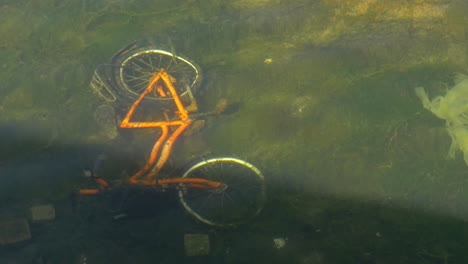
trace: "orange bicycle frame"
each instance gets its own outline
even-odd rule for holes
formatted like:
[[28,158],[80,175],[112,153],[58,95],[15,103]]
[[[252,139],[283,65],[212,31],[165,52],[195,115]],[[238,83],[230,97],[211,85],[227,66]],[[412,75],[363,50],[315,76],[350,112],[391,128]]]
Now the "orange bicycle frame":
[[[189,113],[183,104],[173,84],[176,80],[168,75],[164,68],[153,74],[146,89],[133,104],[130,108],[127,114],[120,124],[120,128],[161,128],[162,132],[153,147],[149,158],[145,166],[128,179],[130,184],[155,185],[164,187],[174,184],[186,183],[188,187],[210,189],[223,187],[223,183],[211,181],[205,179],[189,178],[158,179],[158,174],[169,158],[174,142],[192,122],[189,117]],[[162,98],[171,95],[177,109],[175,112],[179,119],[172,121],[148,122],[132,122],[131,119],[144,97],[153,92],[158,93]],[[80,190],[80,194],[96,194],[108,187],[109,183],[98,177],[93,177],[94,181],[99,185],[100,189],[92,189]],[[169,127],[176,127],[170,136],[169,134]]]

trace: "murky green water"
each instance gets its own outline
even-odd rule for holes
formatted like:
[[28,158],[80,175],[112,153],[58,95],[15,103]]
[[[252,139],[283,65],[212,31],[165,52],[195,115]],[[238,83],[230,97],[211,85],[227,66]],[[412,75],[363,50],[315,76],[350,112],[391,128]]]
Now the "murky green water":
[[[447,159],[450,141],[444,122],[425,109],[414,93],[414,87],[423,86],[431,97],[444,94],[454,83],[454,72],[468,73],[466,3],[462,0],[387,1],[383,0],[244,0],[222,1],[207,0],[57,1],[5,1],[0,2],[0,190],[0,220],[28,217],[28,207],[51,202],[56,208],[56,220],[48,223],[31,223],[32,241],[0,246],[0,263],[106,263],[465,263],[467,259],[464,249],[467,239],[467,167],[460,153],[454,159]],[[91,167],[99,153],[108,155],[102,177],[113,181],[125,179],[144,164],[156,136],[154,131],[137,133],[109,128],[112,111],[102,106],[105,102],[88,86],[96,66],[109,62],[112,55],[133,41],[143,39],[189,58],[201,66],[205,78],[196,96],[202,111],[211,111],[221,98],[228,99],[228,111],[220,116],[208,118],[203,129],[178,141],[168,167],[173,173],[195,157],[210,155],[239,157],[254,164],[265,174],[268,200],[262,213],[252,221],[234,229],[211,228],[197,223],[185,213],[174,195],[132,191],[97,197],[78,197],[72,194],[90,183],[81,176],[83,168]],[[184,256],[184,236],[187,232],[209,234],[211,250],[208,256],[188,257]],[[129,105],[113,104],[117,119],[122,119]],[[276,249],[274,238],[285,238],[285,247]],[[120,221],[112,218],[124,211],[129,217]]]

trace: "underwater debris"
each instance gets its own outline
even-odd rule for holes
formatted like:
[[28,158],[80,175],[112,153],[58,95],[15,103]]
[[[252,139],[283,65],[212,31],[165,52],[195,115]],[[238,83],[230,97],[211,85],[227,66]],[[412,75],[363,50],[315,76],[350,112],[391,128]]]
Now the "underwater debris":
[[419,87],[415,88],[415,92],[422,102],[423,106],[440,118],[446,120],[446,128],[452,140],[452,143],[448,153],[448,157],[453,159],[457,150],[461,150],[464,154],[465,163],[468,165],[468,76],[458,73],[455,78],[455,86],[448,90],[445,96],[437,96],[431,101],[423,87]]

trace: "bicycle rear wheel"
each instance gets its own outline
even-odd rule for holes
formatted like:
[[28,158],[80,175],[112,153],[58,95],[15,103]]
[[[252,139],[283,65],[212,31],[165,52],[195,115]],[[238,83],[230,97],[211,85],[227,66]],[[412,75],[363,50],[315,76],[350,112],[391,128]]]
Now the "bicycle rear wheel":
[[[175,87],[181,98],[191,95],[189,89],[193,92],[197,89],[201,82],[202,78],[200,67],[193,62],[187,59],[168,51],[152,48],[144,48],[142,49],[130,50],[114,60],[115,63],[121,66],[116,68],[114,75],[115,82],[119,91],[124,97],[128,97],[132,99],[137,99],[146,88],[151,77],[155,72],[159,72],[160,69],[164,69],[170,76],[176,79]],[[162,97],[155,93],[146,96],[145,98],[155,100],[172,100],[172,96]]]
[[216,226],[233,226],[247,221],[260,213],[263,207],[265,200],[265,194],[264,177],[258,168],[247,162],[236,158],[229,157],[213,158],[201,161],[189,168],[181,178],[198,178],[221,182],[226,185],[224,189],[210,190],[194,188],[186,188],[179,191],[179,197],[180,201],[189,214],[204,223]]

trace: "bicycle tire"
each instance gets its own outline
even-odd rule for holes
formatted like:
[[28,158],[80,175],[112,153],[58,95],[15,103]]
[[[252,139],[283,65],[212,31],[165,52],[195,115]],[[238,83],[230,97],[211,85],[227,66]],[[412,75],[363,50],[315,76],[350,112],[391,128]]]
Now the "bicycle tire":
[[[123,52],[113,59],[113,62],[119,66],[114,69],[114,82],[119,94],[123,97],[133,100],[137,99],[146,88],[153,73],[157,72],[162,68],[172,77],[176,79],[174,86],[178,92],[181,98],[185,98],[189,96],[188,88],[194,93],[200,85],[202,80],[201,68],[195,63],[188,59],[175,54],[171,52],[160,49],[147,47],[132,50],[130,45],[130,49]],[[162,97],[155,93],[146,96],[145,99],[156,100],[164,100],[162,101],[172,100],[172,96]]]
[[218,226],[234,226],[246,222],[260,213],[263,207],[265,200],[265,190],[264,177],[258,168],[247,162],[236,158],[228,157],[222,157],[203,160],[193,165],[183,174],[182,178],[198,178],[221,182],[227,186],[222,190],[212,191],[201,189],[185,187],[179,190],[179,200],[187,212],[200,221],[209,225]]

